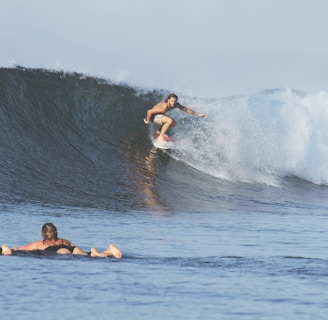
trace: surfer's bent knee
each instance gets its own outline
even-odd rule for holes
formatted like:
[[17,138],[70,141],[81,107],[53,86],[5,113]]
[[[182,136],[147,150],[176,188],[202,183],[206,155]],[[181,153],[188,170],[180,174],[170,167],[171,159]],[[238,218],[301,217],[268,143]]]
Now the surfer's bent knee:
[[173,125],[175,122],[172,118],[166,115],[162,117],[162,123],[164,124],[169,123],[167,124]]

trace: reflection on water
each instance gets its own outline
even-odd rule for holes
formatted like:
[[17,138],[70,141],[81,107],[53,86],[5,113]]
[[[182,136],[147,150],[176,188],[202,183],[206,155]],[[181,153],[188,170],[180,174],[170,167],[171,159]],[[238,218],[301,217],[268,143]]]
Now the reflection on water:
[[130,188],[133,188],[135,193],[145,208],[161,213],[165,213],[170,210],[167,205],[161,199],[157,187],[156,179],[158,175],[160,175],[161,168],[157,160],[159,159],[159,152],[154,146],[150,146],[148,149],[144,148],[140,150],[137,143],[136,144],[137,137],[130,137],[126,144],[127,148],[126,149],[128,153],[127,158],[131,164],[128,165],[127,178],[131,183]]

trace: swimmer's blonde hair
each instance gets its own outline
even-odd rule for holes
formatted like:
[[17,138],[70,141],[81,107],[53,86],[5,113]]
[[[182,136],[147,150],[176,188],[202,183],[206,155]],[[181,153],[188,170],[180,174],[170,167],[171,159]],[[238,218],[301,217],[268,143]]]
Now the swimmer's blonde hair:
[[58,238],[57,229],[55,225],[51,223],[45,223],[42,227],[42,234],[43,240],[57,240]]

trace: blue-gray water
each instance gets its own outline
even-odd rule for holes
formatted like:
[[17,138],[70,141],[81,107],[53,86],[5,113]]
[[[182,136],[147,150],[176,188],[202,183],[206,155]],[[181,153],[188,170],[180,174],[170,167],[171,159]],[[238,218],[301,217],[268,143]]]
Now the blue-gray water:
[[51,208],[25,205],[1,208],[2,236],[9,245],[19,245],[38,238],[42,222],[53,221],[57,226],[61,236],[67,237],[87,250],[92,245],[104,250],[109,242],[113,242],[122,249],[124,255],[121,260],[107,259],[95,259],[82,257],[21,255],[1,258],[1,319],[91,319],[297,319],[325,319],[328,306],[326,295],[328,276],[326,208],[308,204],[306,199],[296,207],[292,205],[287,210],[285,198],[274,204],[258,205],[249,199],[247,210],[219,210],[214,213],[173,212],[169,213],[147,212],[115,213],[95,209]]
[[[317,115],[316,109],[321,108],[325,97],[317,98],[322,104],[313,106],[315,98],[297,92],[273,91],[261,93],[253,97],[197,101],[208,116],[204,121],[176,113],[179,125],[171,132],[179,148],[173,152],[154,151],[149,140],[149,129],[141,122],[147,108],[166,94],[161,92],[146,92],[76,75],[69,75],[38,70],[0,69],[0,118],[1,122],[0,197],[1,241],[11,246],[18,246],[40,238],[40,230],[43,223],[52,222],[58,227],[60,237],[67,238],[87,250],[92,246],[105,250],[112,241],[123,251],[121,260],[58,255],[50,256],[21,253],[13,256],[1,256],[0,319],[288,319],[325,319],[328,308],[326,294],[328,269],[327,248],[327,157],[324,138],[327,130],[325,114]],[[296,113],[291,117],[295,101],[302,103]],[[294,126],[295,131],[289,132],[289,125]],[[238,116],[243,108],[243,120]]]

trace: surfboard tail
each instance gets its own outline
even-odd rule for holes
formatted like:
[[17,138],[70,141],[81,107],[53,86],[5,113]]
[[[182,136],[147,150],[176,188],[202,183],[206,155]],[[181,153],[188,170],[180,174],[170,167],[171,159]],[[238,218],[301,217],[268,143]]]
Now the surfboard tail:
[[175,149],[176,147],[174,142],[172,138],[167,135],[164,135],[165,142],[158,141],[157,139],[159,135],[159,134],[157,131],[153,136],[152,141],[153,145],[157,148],[164,149]]

